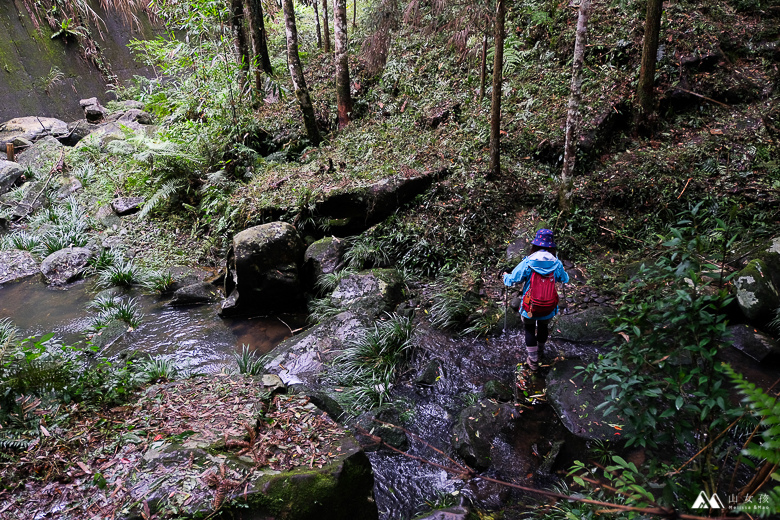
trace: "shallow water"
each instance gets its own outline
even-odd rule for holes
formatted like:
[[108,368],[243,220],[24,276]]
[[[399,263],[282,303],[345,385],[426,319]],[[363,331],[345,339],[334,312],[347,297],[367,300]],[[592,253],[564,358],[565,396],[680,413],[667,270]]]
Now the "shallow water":
[[[303,318],[296,316],[250,319],[223,319],[218,316],[219,304],[178,307],[168,306],[166,298],[132,292],[122,297],[135,297],[144,316],[140,325],[100,353],[111,358],[129,350],[154,355],[172,356],[181,366],[188,366],[203,372],[217,372],[226,366],[234,365],[233,352],[240,352],[243,344],[260,353],[267,352],[291,335],[290,327],[299,327]],[[26,338],[54,332],[57,337],[70,344],[85,340],[84,334],[94,313],[87,308],[96,294],[88,282],[73,284],[64,289],[52,289],[34,278],[0,287],[0,318],[10,318]]]

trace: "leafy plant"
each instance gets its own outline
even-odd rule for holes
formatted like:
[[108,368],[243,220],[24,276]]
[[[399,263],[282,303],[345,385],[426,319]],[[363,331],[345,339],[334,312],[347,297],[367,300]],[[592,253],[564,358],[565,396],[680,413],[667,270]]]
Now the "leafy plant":
[[133,285],[143,285],[147,279],[147,275],[144,269],[134,263],[133,260],[127,260],[117,257],[112,264],[99,271],[97,276],[96,285],[100,288],[107,288],[117,286],[129,287]]
[[250,375],[258,375],[262,374],[266,366],[270,360],[271,355],[266,355],[258,356],[256,352],[250,349],[248,345],[243,344],[241,353],[234,353],[233,356],[239,369],[239,373]]
[[406,364],[414,346],[413,335],[414,328],[410,319],[399,315],[394,314],[388,316],[387,320],[378,323],[355,338],[346,342],[343,353],[334,360],[338,383],[352,387],[344,393],[344,400],[354,412],[381,404],[387,400],[389,392],[397,374]]
[[89,304],[89,307],[98,311],[98,315],[92,319],[89,329],[92,331],[97,331],[103,328],[112,321],[116,320],[121,321],[134,328],[138,327],[142,321],[143,315],[138,308],[138,303],[135,298],[123,299],[119,297],[111,295],[104,295],[98,297]]
[[138,370],[142,373],[146,380],[151,382],[164,381],[171,381],[184,374],[182,369],[174,360],[169,357],[163,356],[158,356],[142,362],[138,366]]

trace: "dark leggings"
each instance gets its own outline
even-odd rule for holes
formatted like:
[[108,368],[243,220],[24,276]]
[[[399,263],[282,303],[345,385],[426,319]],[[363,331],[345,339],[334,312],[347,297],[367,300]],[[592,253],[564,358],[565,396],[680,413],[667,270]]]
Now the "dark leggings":
[[537,346],[539,344],[545,344],[548,338],[548,325],[550,320],[536,320],[525,318],[523,318],[523,323],[524,325],[526,346],[531,347]]

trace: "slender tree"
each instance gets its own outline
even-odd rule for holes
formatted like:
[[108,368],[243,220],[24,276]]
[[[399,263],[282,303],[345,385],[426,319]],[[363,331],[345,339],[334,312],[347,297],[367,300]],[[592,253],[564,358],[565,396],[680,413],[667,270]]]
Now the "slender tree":
[[352,110],[352,102],[350,90],[350,79],[348,63],[348,41],[347,28],[348,22],[347,13],[346,0],[334,0],[334,33],[335,53],[336,75],[336,85],[338,116],[338,125],[339,129],[343,128],[350,122],[350,114]]
[[242,0],[231,0],[231,28],[235,47],[238,58],[241,71],[241,76],[240,81],[242,88],[245,86],[247,77],[249,70],[249,65],[250,61],[248,44],[244,27],[244,8]]
[[353,0],[353,28],[355,28],[357,27],[356,22],[357,4],[357,0]]
[[330,39],[328,7],[327,0],[322,0],[322,10],[323,30],[324,50],[326,53],[330,53],[331,49]]
[[316,121],[313,105],[305,81],[298,51],[298,39],[293,0],[283,0],[283,9],[285,20],[288,61],[289,69],[295,94],[302,112],[304,124],[309,139],[313,144],[318,145],[322,140]]
[[487,65],[487,57],[488,35],[487,31],[483,34],[483,38],[481,54],[480,79],[480,83],[479,98],[480,102],[483,100],[485,92],[486,81]]
[[320,50],[322,47],[322,38],[320,20],[319,15],[318,0],[314,0],[311,2],[315,13],[316,29],[317,45]]
[[663,0],[647,0],[645,25],[644,29],[643,48],[640,72],[637,89],[637,95],[639,106],[638,123],[642,124],[654,110],[654,100],[653,91],[660,31]]
[[491,122],[490,141],[490,160],[488,177],[496,178],[500,173],[501,168],[500,163],[500,133],[501,111],[501,103],[503,80],[503,52],[505,29],[504,31],[505,11],[505,0],[497,0],[494,34],[495,45],[492,90]]
[[254,58],[256,65],[254,69],[255,81],[255,88],[258,93],[262,92],[263,84],[263,72],[270,75],[273,72],[267,46],[267,36],[265,27],[263,10],[261,0],[248,0],[249,23],[250,33],[252,37],[252,43]]
[[579,10],[576,32],[574,54],[572,68],[572,76],[565,134],[564,157],[561,178],[561,184],[559,188],[559,208],[565,212],[570,211],[573,185],[572,177],[576,160],[576,143],[579,138],[580,124],[580,118],[579,109],[581,101],[582,71],[584,60],[584,55],[587,39],[587,28],[590,12],[591,0],[581,0]]

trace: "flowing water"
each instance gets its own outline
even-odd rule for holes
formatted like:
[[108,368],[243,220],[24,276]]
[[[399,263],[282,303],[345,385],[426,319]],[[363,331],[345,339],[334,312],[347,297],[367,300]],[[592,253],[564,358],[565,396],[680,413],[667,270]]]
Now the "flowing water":
[[[140,325],[103,350],[100,354],[110,358],[129,350],[145,354],[171,356],[180,366],[187,366],[202,372],[218,372],[224,367],[234,365],[233,356],[245,344],[255,351],[264,354],[291,335],[291,327],[299,327],[303,319],[299,316],[249,319],[223,319],[218,316],[219,304],[178,307],[169,306],[165,298],[130,292],[124,296],[135,297],[144,316]],[[0,318],[9,317],[25,337],[42,335],[51,332],[68,344],[85,340],[85,332],[95,314],[87,308],[96,293],[88,282],[73,284],[64,289],[53,289],[33,278],[0,287]]]

